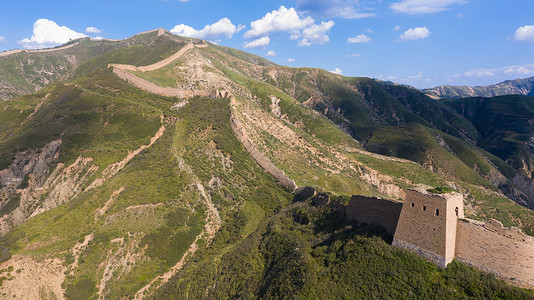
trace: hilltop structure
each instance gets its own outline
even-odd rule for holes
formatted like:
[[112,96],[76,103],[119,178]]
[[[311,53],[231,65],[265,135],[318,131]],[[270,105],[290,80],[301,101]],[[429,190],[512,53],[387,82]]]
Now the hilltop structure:
[[364,223],[376,223],[385,227],[388,232],[394,235],[393,245],[414,252],[441,267],[445,267],[454,259],[494,274],[511,282],[524,287],[534,288],[534,238],[526,235],[519,228],[505,228],[499,221],[493,220],[482,222],[464,218],[463,196],[457,193],[439,194],[434,194],[422,189],[411,189],[406,191],[406,200],[402,203],[391,200],[359,196],[353,196],[347,207],[346,213],[349,218]]

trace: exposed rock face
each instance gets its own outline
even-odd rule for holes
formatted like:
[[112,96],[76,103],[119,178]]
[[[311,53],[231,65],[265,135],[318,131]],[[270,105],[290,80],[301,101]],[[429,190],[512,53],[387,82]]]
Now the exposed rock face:
[[2,208],[6,206],[8,200],[13,196],[17,188],[22,184],[25,179],[30,180],[25,177],[31,174],[31,182],[39,186],[43,183],[50,164],[56,157],[58,149],[61,144],[61,140],[55,140],[46,145],[41,149],[32,149],[17,153],[13,162],[7,169],[0,171],[0,205]]
[[534,95],[534,77],[523,79],[518,79],[507,81],[493,85],[471,87],[465,86],[439,86],[434,88],[422,90],[424,93],[434,98],[448,98],[452,99],[456,98],[475,97],[490,97],[515,94],[528,95]]

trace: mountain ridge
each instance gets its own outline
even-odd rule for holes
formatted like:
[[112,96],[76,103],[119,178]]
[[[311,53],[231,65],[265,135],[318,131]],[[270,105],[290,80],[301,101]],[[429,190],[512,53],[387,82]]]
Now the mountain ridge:
[[[9,218],[25,217],[0,239],[2,269],[10,272],[0,289],[9,295],[76,299],[97,298],[241,297],[262,298],[292,295],[314,298],[325,296],[369,295],[390,289],[392,295],[402,295],[467,297],[475,286],[480,295],[532,295],[458,263],[441,270],[411,253],[390,247],[391,237],[380,228],[351,222],[339,213],[352,194],[404,199],[404,189],[415,186],[455,188],[466,196],[466,215],[479,220],[495,218],[507,226],[516,225],[532,236],[534,223],[532,211],[511,201],[499,189],[497,182],[509,183],[518,171],[465,140],[479,138],[477,128],[446,104],[438,104],[416,91],[385,87],[368,78],[346,78],[317,69],[280,67],[256,56],[220,46],[193,47],[156,68],[142,68],[168,59],[195,40],[152,31],[139,35],[117,47],[86,60],[65,78],[36,92],[0,102],[0,121],[5,125],[0,143],[0,170],[11,170],[10,181],[2,185],[1,220],[10,225]],[[117,75],[112,64],[131,65],[122,71],[163,88],[192,92],[169,97],[138,88]],[[299,187],[313,186],[315,196],[303,202],[279,182],[258,160],[266,159]],[[40,276],[55,284],[38,285]],[[374,281],[380,291],[366,287]],[[346,284],[362,281],[361,287]],[[379,154],[368,152],[372,145]],[[413,269],[423,277],[415,279]],[[417,151],[406,151],[409,144]]]
[[446,85],[421,90],[429,96],[435,99],[439,99],[443,98],[452,99],[472,97],[491,97],[509,95],[517,94],[522,95],[534,96],[534,77],[529,77],[529,78],[509,80],[497,84],[471,87],[467,86],[452,86]]

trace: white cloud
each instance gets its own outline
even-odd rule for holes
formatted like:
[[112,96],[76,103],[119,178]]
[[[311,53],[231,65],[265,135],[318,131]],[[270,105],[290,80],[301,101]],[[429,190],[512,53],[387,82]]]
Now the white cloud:
[[417,27],[415,28],[406,30],[405,32],[400,35],[400,40],[403,41],[417,40],[426,38],[430,36],[431,32],[425,27]]
[[98,34],[102,32],[103,31],[95,27],[88,27],[85,29],[86,33],[89,33]]
[[297,33],[301,30],[315,23],[311,17],[302,18],[298,15],[294,8],[287,9],[285,6],[281,6],[278,10],[274,10],[268,13],[261,19],[251,22],[251,29],[246,32],[244,36],[246,38],[252,38],[268,34],[274,32],[282,32]]
[[390,7],[394,11],[407,14],[426,14],[440,12],[446,10],[448,6],[455,4],[461,4],[465,2],[464,0],[402,0],[402,1],[391,4]]
[[297,10],[301,13],[312,16],[322,18],[330,18],[339,17],[349,19],[357,19],[371,17],[375,16],[375,14],[367,11],[362,13],[361,5],[359,0],[297,0]]
[[330,41],[328,33],[335,24],[333,21],[323,21],[319,24],[315,24],[315,20],[310,17],[301,17],[293,7],[289,8],[289,9],[284,6],[280,6],[280,8],[267,13],[265,16],[258,20],[251,22],[251,29],[245,32],[244,38],[256,38],[262,36],[267,36],[273,33],[282,32],[289,33],[292,40],[300,40],[298,44],[300,46],[310,46],[316,44],[323,44]]
[[6,42],[6,38],[4,36],[0,36],[0,43],[5,42]]
[[287,61],[290,62],[295,62],[295,59],[292,58],[288,58]]
[[244,48],[246,49],[251,48],[255,48],[264,47],[270,44],[270,38],[267,36],[265,36],[247,43],[245,43]]
[[100,40],[105,39],[101,36],[97,36],[93,39],[98,40]]
[[400,26],[396,26],[392,29],[395,31],[397,31],[401,29],[401,27]]
[[516,31],[513,37],[513,39],[517,41],[528,42],[534,42],[534,25],[524,25],[526,26],[519,27]]
[[272,50],[268,51],[266,55],[269,56],[273,57],[276,56],[276,52]]
[[336,69],[332,71],[328,71],[330,72],[338,75],[342,75],[343,72],[342,71],[340,68],[334,68]]
[[355,37],[347,39],[347,43],[351,44],[356,43],[366,43],[371,41],[372,39],[364,34],[361,34]]
[[320,25],[314,24],[309,27],[305,28],[300,36],[301,40],[298,45],[301,46],[310,46],[314,44],[319,44],[319,45],[330,42],[329,36],[327,34],[330,30],[335,24],[332,20],[327,22],[322,21]]
[[534,64],[527,64],[525,65],[520,65],[508,66],[497,68],[493,68],[489,69],[483,68],[470,70],[464,73],[463,76],[472,78],[473,77],[481,78],[488,77],[493,77],[508,78],[513,77],[518,78],[516,77],[522,78],[527,77],[534,76]]
[[361,53],[354,53],[352,54],[348,54],[344,56],[347,58],[351,58],[360,57],[361,55]]
[[17,42],[25,48],[30,49],[44,48],[51,47],[63,44],[75,39],[86,37],[86,35],[81,33],[76,32],[65,26],[59,26],[53,21],[46,19],[39,19],[34,23],[33,30],[33,34],[30,38],[26,38]]
[[188,37],[198,38],[212,40],[216,40],[222,37],[231,38],[233,34],[244,28],[241,24],[239,28],[232,24],[231,20],[227,18],[223,18],[215,23],[210,25],[206,25],[203,29],[197,30],[190,26],[183,24],[177,25],[172,29],[170,31],[175,34]]

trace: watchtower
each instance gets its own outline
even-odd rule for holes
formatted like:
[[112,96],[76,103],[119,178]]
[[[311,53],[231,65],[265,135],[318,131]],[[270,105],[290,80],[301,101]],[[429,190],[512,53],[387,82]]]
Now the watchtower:
[[441,267],[445,267],[452,261],[455,256],[455,250],[457,227],[457,222],[459,218],[464,218],[463,196],[458,193],[436,194],[430,193],[423,189],[411,189],[406,191],[406,199],[403,205],[394,237],[393,245],[410,250],[422,256],[432,262]]

